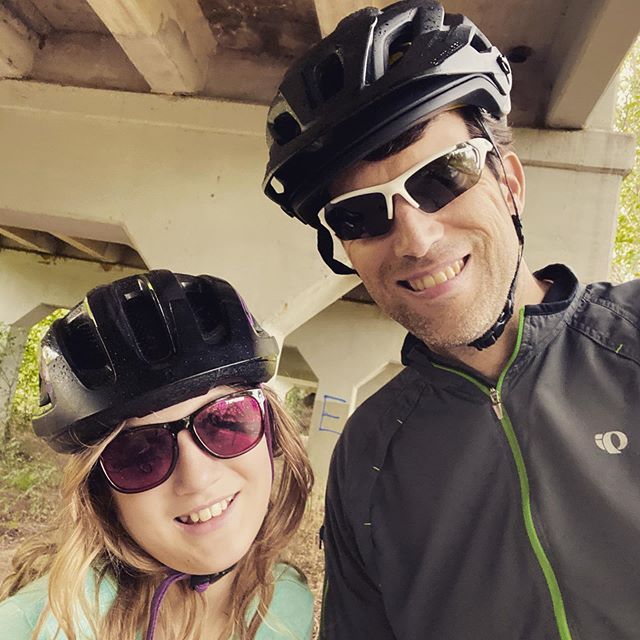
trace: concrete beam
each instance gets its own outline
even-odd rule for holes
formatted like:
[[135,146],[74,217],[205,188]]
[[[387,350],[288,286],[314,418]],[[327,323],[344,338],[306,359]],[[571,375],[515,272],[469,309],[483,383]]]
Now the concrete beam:
[[38,47],[39,37],[28,27],[11,13],[4,5],[0,4],[0,76],[18,78],[27,75],[31,70]]
[[148,93],[149,85],[127,56],[118,43],[110,35],[94,33],[54,32],[45,37],[42,50],[36,58],[29,78],[68,87],[96,87],[126,91]]
[[[39,120],[54,117],[81,122],[90,121],[91,125],[108,123],[114,126],[139,126],[148,125],[161,130],[180,129],[205,133],[226,133],[238,136],[255,138],[261,143],[262,155],[266,155],[264,137],[267,108],[250,104],[215,101],[198,97],[191,97],[178,100],[165,96],[63,86],[33,82],[27,83],[15,80],[0,80],[0,111],[19,112],[28,118],[33,113]],[[113,238],[113,242],[126,242]]]
[[[19,10],[21,21],[28,25],[32,30],[41,35],[47,36],[55,30],[48,18],[44,16],[40,8],[36,6],[36,3],[42,7],[44,3],[40,0],[7,0],[2,4],[9,6],[15,11]],[[47,10],[51,9],[49,4]]]
[[209,61],[216,51],[216,42],[197,0],[159,0],[155,2],[145,2],[141,0],[88,0],[89,4],[111,32],[127,55],[148,83],[153,92],[170,94],[179,93],[198,93],[202,88],[206,80]]
[[35,231],[10,227],[0,227],[0,235],[5,237],[21,246],[21,247],[30,251],[34,251],[44,253],[55,253],[57,248],[57,242],[48,234]]
[[115,246],[109,243],[73,237],[67,235],[55,233],[55,236],[59,239],[82,253],[91,259],[97,260],[101,262],[112,263],[119,263],[122,256],[122,251],[120,246]]
[[375,6],[376,3],[369,0],[342,0],[339,3],[334,0],[315,0],[316,11],[321,34],[324,37],[333,31],[342,18],[360,9],[371,6]]
[[640,4],[635,0],[586,0],[572,3],[559,31],[555,36],[547,67],[551,69],[558,69],[546,112],[546,123],[547,127],[575,129],[582,128],[638,35],[640,28]]
[[0,254],[0,323],[22,327],[29,327],[47,315],[51,309],[70,308],[81,300],[90,289],[102,284],[106,284],[123,277],[140,273],[141,269],[135,269],[118,265],[107,265],[89,261],[57,256],[45,256],[23,251],[3,249]]
[[[44,40],[43,47],[36,58],[29,76],[33,80],[73,87],[108,89],[141,93],[149,93],[149,85],[113,37],[98,33],[53,32]],[[208,96],[218,99],[248,102],[256,104],[270,104],[279,83],[287,68],[286,61],[265,54],[257,55],[239,50],[220,49],[209,61],[207,77],[203,88],[198,92],[198,96]]]
[[571,171],[626,176],[634,165],[636,146],[635,138],[631,135],[596,130],[574,131],[560,131],[522,128],[515,130],[515,144],[518,155],[526,166],[567,170]]

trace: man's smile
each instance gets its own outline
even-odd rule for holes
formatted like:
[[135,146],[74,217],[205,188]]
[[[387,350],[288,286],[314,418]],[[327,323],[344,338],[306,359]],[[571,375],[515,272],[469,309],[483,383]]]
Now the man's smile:
[[399,281],[400,285],[407,289],[418,292],[426,289],[430,289],[453,279],[463,270],[468,256],[456,259],[446,264],[437,267],[429,271],[414,275]]

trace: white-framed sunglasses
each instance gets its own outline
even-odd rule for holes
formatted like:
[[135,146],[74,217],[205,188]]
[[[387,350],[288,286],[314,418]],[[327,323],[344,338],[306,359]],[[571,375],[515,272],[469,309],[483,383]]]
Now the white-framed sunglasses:
[[324,220],[340,240],[351,240],[379,236],[388,233],[392,228],[394,216],[393,195],[400,195],[412,206],[428,213],[435,213],[474,186],[480,179],[487,155],[493,148],[493,144],[485,138],[472,138],[419,162],[402,174],[389,182],[348,192],[333,199],[323,208]]

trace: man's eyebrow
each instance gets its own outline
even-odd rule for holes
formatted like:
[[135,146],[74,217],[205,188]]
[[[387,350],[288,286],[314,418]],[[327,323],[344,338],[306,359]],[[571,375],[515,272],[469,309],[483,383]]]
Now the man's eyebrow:
[[430,115],[425,118],[421,123],[425,126],[425,130],[429,128],[432,124],[438,120],[447,113],[451,113],[453,110],[444,110],[434,114]]

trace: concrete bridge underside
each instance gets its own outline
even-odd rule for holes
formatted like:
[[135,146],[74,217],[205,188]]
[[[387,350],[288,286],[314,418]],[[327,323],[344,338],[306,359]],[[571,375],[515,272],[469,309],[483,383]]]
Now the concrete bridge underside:
[[[389,338],[380,333],[381,319],[376,319],[374,346],[388,361],[371,363],[370,372],[351,370],[351,363],[369,362],[360,356],[371,349],[366,321],[353,323],[348,302],[339,303],[343,326],[327,325],[323,313],[336,314],[332,304],[357,285],[357,277],[334,277],[315,254],[313,231],[288,219],[261,195],[260,184],[265,158],[263,135],[264,107],[196,99],[178,100],[173,98],[0,81],[0,136],[9,152],[0,156],[0,225],[80,237],[96,242],[129,243],[148,267],[196,273],[209,272],[226,278],[239,288],[260,320],[281,339],[306,326],[295,344],[304,354],[307,337],[319,334],[325,365],[318,354],[308,357],[320,380],[309,450],[317,452],[317,471],[322,482],[327,455],[347,415],[357,406],[357,388],[387,362],[397,361],[397,328],[387,321]],[[528,180],[525,219],[528,262],[535,268],[549,261],[566,261],[586,280],[607,277],[615,221],[615,205],[622,176],[631,164],[633,141],[603,128],[568,131],[517,129],[516,147],[525,165]],[[70,306],[90,287],[134,271],[130,268],[6,249],[0,250],[0,319],[12,325],[41,305]],[[318,431],[325,394],[344,400],[330,431]],[[328,448],[317,445],[326,439]]]
[[[287,346],[296,348],[314,372],[309,383],[318,387],[308,447],[322,488],[329,454],[345,420],[358,403],[397,370],[402,331],[372,307],[340,299],[359,284],[358,278],[333,276],[316,256],[314,232],[287,218],[261,194],[260,185],[266,159],[264,132],[266,98],[284,69],[282,62],[218,50],[198,26],[199,46],[212,47],[209,68],[197,57],[165,86],[166,77],[137,48],[106,41],[108,30],[94,25],[106,49],[117,47],[133,61],[135,81],[129,85],[110,68],[112,83],[97,82],[92,89],[52,84],[51,65],[43,56],[57,46],[52,35],[40,52],[27,48],[33,37],[13,22],[0,20],[0,75],[18,78],[0,80],[0,317],[17,336],[51,308],[75,304],[89,288],[146,267],[219,275],[237,286],[258,318]],[[633,163],[635,141],[612,131],[616,69],[640,29],[640,4],[630,0],[543,2],[550,15],[563,14],[550,32],[539,3],[509,1],[504,7],[480,16],[484,2],[461,0],[447,4],[486,23],[485,31],[511,53],[530,35],[536,46],[513,67],[517,85],[514,108],[516,146],[527,174],[527,202],[524,214],[527,261],[534,269],[554,260],[570,264],[584,281],[608,277],[620,181]],[[328,31],[341,15],[360,6],[359,0],[341,4],[318,0],[314,5],[320,32]],[[107,26],[121,3],[90,2]],[[22,54],[22,69],[6,69],[9,44]],[[289,2],[309,18],[308,1]],[[191,0],[166,0],[166,6],[195,5]],[[82,70],[80,66],[60,81],[69,84]],[[537,15],[535,23],[515,20],[519,16]],[[54,256],[61,241],[67,248],[62,256]],[[46,82],[26,81],[30,72]],[[233,79],[233,68],[246,75]]]

